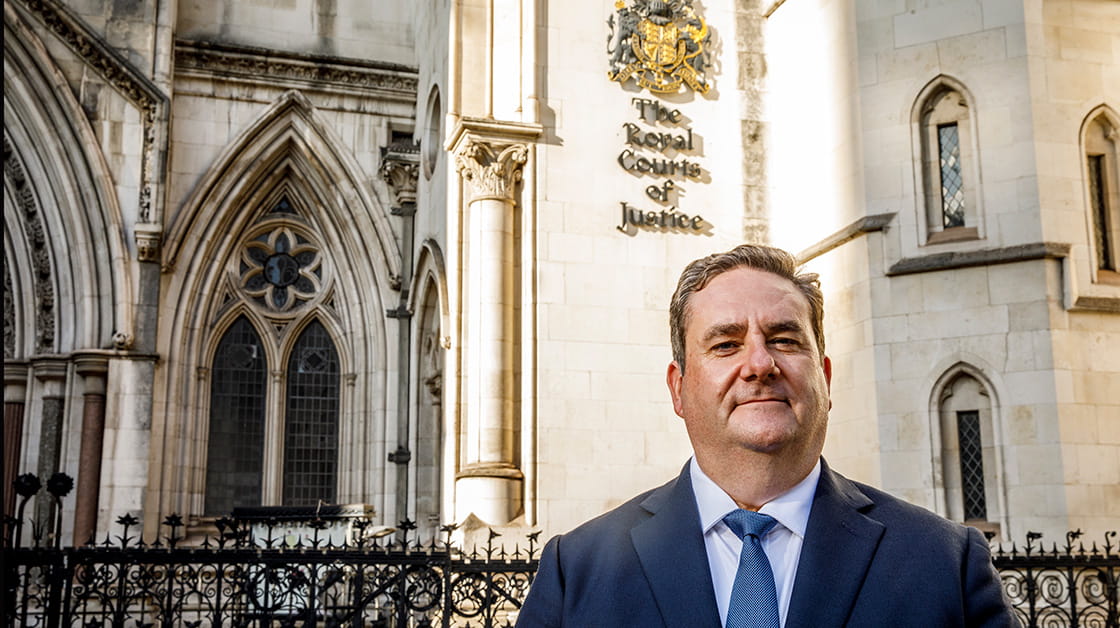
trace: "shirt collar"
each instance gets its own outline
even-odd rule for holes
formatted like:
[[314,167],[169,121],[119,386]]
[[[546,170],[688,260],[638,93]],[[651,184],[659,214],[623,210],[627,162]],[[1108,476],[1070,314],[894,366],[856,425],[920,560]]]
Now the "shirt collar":
[[[782,525],[803,539],[821,471],[821,464],[819,457],[813,468],[805,478],[791,489],[762,506],[760,512],[770,515]],[[732,498],[700,469],[694,457],[690,460],[690,472],[693,491],[696,499],[703,533],[706,534],[728,514],[738,507]]]

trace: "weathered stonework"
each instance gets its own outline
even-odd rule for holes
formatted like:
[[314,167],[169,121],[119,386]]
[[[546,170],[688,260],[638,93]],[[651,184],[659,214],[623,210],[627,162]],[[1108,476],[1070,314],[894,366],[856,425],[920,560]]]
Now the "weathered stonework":
[[137,224],[135,228],[135,237],[138,261],[145,262],[159,263],[160,259],[160,246],[162,239],[162,230],[158,224]]
[[24,166],[5,134],[4,143],[4,167],[6,183],[19,204],[19,210],[26,225],[31,254],[32,274],[36,306],[35,311],[35,352],[40,353],[49,353],[53,351],[55,340],[55,295],[52,277],[53,273],[46,236],[34,191],[28,183]]
[[416,201],[417,186],[419,171],[419,146],[413,146],[402,147],[394,145],[382,150],[382,163],[379,172],[388,185],[394,197],[394,209],[407,205],[415,206]]
[[254,83],[264,80],[287,81],[334,90],[345,88],[350,90],[376,92],[379,98],[389,97],[414,101],[418,83],[413,69],[395,64],[303,54],[286,53],[281,50],[227,45],[204,42],[178,41],[175,50],[176,72],[201,73]]
[[9,268],[5,263],[3,271],[3,288],[4,292],[3,307],[3,330],[4,356],[6,360],[14,359],[15,355],[15,326],[14,293],[13,285]]
[[160,144],[165,133],[168,111],[168,99],[156,85],[115,50],[109,46],[66,6],[53,0],[17,0],[57,36],[110,85],[140,109],[143,121],[143,142],[138,211],[141,222],[158,222],[162,220],[162,206],[158,204],[160,196],[157,191],[164,179],[163,167],[167,149]]

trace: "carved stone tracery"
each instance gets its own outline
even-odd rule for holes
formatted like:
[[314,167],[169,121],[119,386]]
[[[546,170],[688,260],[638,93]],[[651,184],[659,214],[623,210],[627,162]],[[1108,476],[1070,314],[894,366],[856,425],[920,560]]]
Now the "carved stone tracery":
[[35,296],[35,353],[53,353],[55,334],[55,295],[52,277],[52,268],[45,231],[34,192],[28,181],[23,163],[11,144],[6,134],[3,141],[5,182],[14,196],[25,223],[32,269],[32,280]]
[[4,356],[5,360],[12,360],[15,356],[15,321],[13,285],[7,264],[6,263],[3,270],[4,290],[3,296],[4,324],[3,332],[4,336]]

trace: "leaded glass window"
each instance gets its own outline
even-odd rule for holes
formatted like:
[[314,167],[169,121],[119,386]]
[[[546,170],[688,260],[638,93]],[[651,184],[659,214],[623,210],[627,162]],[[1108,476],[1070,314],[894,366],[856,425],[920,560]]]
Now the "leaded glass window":
[[205,503],[205,514],[210,515],[225,515],[232,511],[234,505],[261,504],[267,374],[261,340],[251,323],[244,317],[240,317],[228,329],[220,342],[214,358],[211,375],[210,411]]
[[965,226],[965,205],[961,167],[960,135],[958,125],[953,123],[937,126],[938,138],[942,212],[943,224],[945,228],[961,227]]
[[1105,166],[1105,155],[1089,155],[1088,160],[1089,193],[1094,225],[1094,241],[1098,269],[1116,271],[1113,252],[1114,243],[1112,241],[1109,220],[1109,209],[1106,197]]
[[320,322],[314,320],[302,333],[294,347],[288,361],[283,482],[283,505],[316,505],[320,500],[332,504],[336,498],[337,474],[340,373],[338,354],[328,332]]
[[960,471],[964,504],[964,520],[986,520],[987,516],[983,461],[983,453],[979,412],[974,410],[956,412],[958,427]]
[[[261,215],[239,239],[240,244],[225,264],[230,282],[223,290],[222,305],[215,315],[218,320],[232,307],[244,307],[246,312],[223,333],[212,365],[209,432],[207,444],[205,515],[224,516],[236,506],[281,505],[310,505],[338,500],[338,472],[341,377],[339,351],[324,325],[333,312],[319,309],[321,302],[334,303],[330,266],[312,221],[285,196],[279,196],[269,212]],[[272,363],[267,356],[282,356]]]
[[920,163],[921,192],[924,200],[921,209],[923,213],[918,235],[925,244],[943,244],[983,238],[983,197],[979,188],[980,176],[976,137],[976,121],[964,86],[950,77],[941,75],[925,86],[916,100],[912,114],[918,141],[914,145],[915,167]]

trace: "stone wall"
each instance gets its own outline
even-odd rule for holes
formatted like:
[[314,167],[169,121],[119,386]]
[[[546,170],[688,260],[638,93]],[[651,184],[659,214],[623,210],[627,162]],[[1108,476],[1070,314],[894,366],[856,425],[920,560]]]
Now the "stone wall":
[[[1018,538],[1027,530],[1040,530],[1055,538],[1068,528],[1103,530],[1114,510],[1117,481],[1114,423],[1116,369],[1106,348],[1116,346],[1116,287],[1091,283],[1087,215],[1079,131],[1085,117],[1100,103],[1116,103],[1116,51],[1102,42],[1115,40],[1117,15],[1102,3],[932,2],[906,9],[859,1],[842,3],[778,3],[768,21],[768,42],[789,42],[806,25],[828,25],[829,37],[797,38],[810,67],[830,67],[814,81],[802,81],[804,73],[771,81],[773,135],[801,138],[791,146],[775,139],[770,164],[775,212],[829,206],[810,224],[777,218],[771,222],[776,241],[804,250],[827,281],[829,342],[835,365],[833,422],[826,453],[842,470],[946,515],[956,511],[959,492],[945,485],[953,433],[946,432],[939,411],[954,377],[967,372],[981,382],[991,409],[993,451],[985,454],[990,516],[1005,538]],[[964,176],[980,182],[968,226],[977,229],[971,238],[939,240],[927,229],[920,136],[921,95],[939,80],[961,87],[975,134]],[[771,72],[793,72],[796,62],[771,58]],[[806,179],[822,180],[833,199],[821,199]],[[882,232],[866,228],[869,218],[890,217]],[[770,57],[794,50],[772,43]],[[1076,306],[1080,296],[1097,309]],[[805,154],[805,161],[779,157]]]

